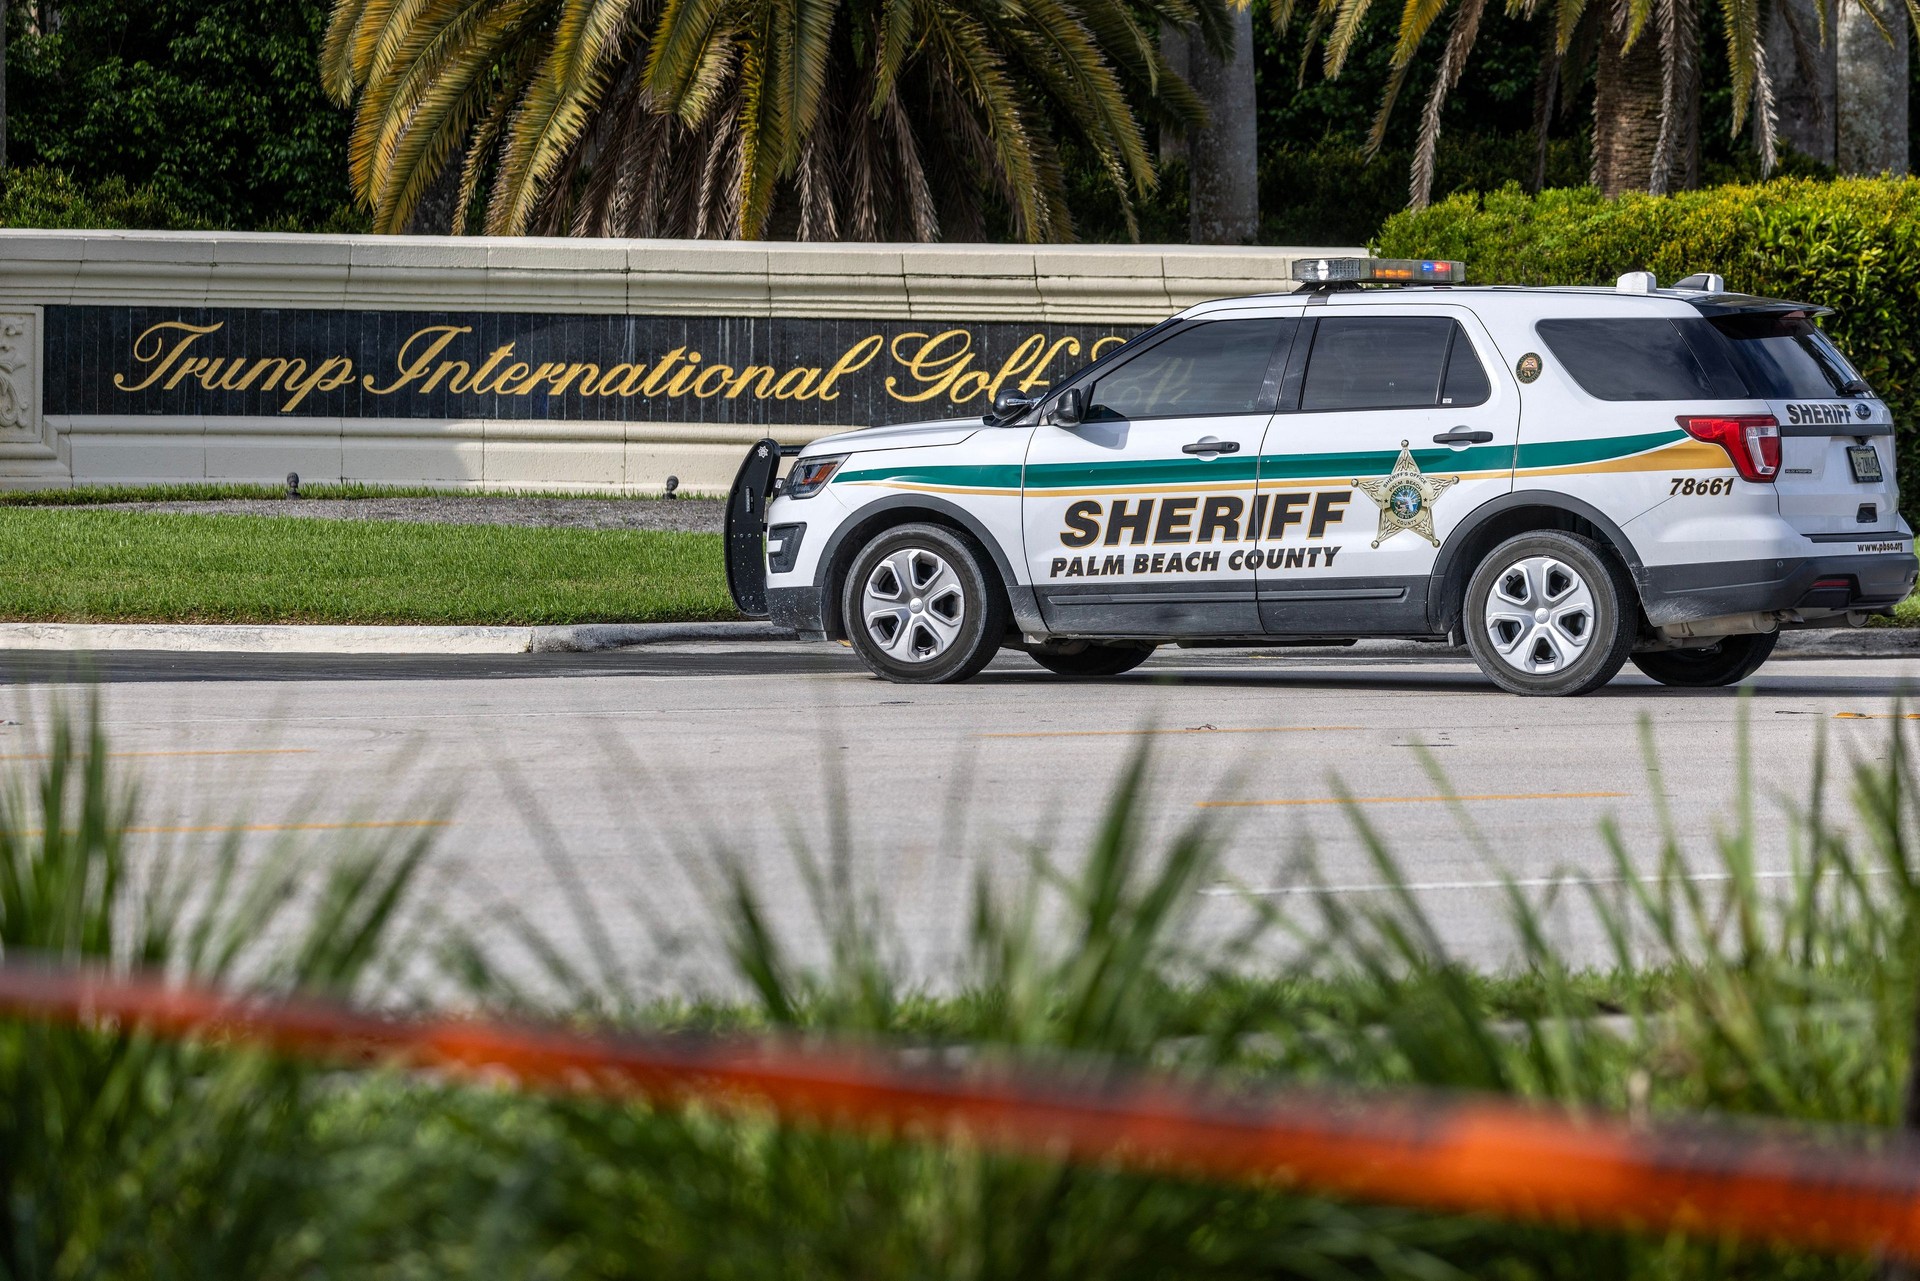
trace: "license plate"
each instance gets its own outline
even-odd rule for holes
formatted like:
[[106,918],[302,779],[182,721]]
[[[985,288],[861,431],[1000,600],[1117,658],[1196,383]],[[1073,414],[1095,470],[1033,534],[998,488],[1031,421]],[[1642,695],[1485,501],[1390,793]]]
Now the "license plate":
[[1848,447],[1848,455],[1854,481],[1861,483],[1877,483],[1883,480],[1882,468],[1876,449],[1870,445],[1856,445]]

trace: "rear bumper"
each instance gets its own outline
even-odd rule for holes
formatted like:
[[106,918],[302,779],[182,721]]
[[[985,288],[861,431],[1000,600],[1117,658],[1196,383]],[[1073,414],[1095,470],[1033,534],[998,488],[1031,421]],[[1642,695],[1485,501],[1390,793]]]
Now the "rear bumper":
[[[1912,591],[1920,568],[1911,552],[1897,552],[1644,567],[1640,584],[1643,604],[1650,621],[1657,626],[1751,612],[1770,612],[1796,609],[1885,613]],[[1844,587],[1827,580],[1845,580]]]

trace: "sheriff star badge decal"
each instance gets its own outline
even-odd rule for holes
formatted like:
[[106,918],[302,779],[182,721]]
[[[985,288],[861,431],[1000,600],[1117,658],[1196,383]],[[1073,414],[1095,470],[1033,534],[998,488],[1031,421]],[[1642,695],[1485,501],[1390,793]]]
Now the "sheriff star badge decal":
[[1399,455],[1391,472],[1383,477],[1353,479],[1351,483],[1367,495],[1380,509],[1379,531],[1371,545],[1376,548],[1384,541],[1402,530],[1410,530],[1436,546],[1440,543],[1435,534],[1432,505],[1441,493],[1459,482],[1460,476],[1431,476],[1420,471],[1409,450],[1407,441],[1403,440]]

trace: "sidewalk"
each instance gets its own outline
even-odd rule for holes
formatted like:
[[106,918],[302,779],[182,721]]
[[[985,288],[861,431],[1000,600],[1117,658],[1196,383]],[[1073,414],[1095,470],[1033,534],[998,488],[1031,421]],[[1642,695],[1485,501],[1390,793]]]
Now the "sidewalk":
[[[795,640],[795,633],[763,622],[736,621],[647,624],[591,624],[567,626],[391,626],[0,623],[0,650],[216,652],[250,653],[491,655],[525,653],[588,652],[658,644]],[[1853,630],[1783,632],[1775,658],[1875,658],[1920,657],[1920,628],[1873,628]],[[1362,640],[1350,646],[1270,647],[1306,657],[1466,657],[1464,648],[1400,640]]]

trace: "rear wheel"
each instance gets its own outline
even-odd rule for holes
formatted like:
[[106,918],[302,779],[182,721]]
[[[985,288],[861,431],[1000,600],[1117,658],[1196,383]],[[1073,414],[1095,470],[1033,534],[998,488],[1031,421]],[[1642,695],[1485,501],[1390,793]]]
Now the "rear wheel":
[[1632,655],[1631,661],[1644,674],[1662,684],[1678,687],[1714,687],[1735,684],[1754,673],[1773,652],[1780,635],[1771,633],[1728,636],[1709,647],[1658,651]]
[[1506,691],[1529,695],[1579,695],[1608,683],[1625,662],[1637,635],[1637,595],[1623,566],[1603,546],[1583,536],[1559,531],[1541,531],[1510,538],[1487,553],[1469,582],[1462,618],[1471,654],[1484,673]]
[[1009,611],[1004,588],[986,558],[968,538],[946,527],[928,524],[906,524],[879,533],[857,554],[843,588],[842,615],[851,647],[869,669],[888,680],[904,683],[941,683],[963,681],[978,673],[996,654],[1006,630]]
[[1152,655],[1154,647],[1150,645],[1133,646],[1087,643],[1083,648],[1073,652],[1037,648],[1027,651],[1037,663],[1056,674],[1073,677],[1104,677],[1118,675],[1138,667]]

